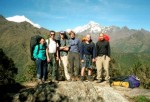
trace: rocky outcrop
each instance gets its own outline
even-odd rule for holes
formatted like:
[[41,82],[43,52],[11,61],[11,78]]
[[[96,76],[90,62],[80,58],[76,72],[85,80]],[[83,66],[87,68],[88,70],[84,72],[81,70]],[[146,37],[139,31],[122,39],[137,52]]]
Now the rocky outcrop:
[[36,84],[32,82],[33,83],[22,84],[27,88],[23,88],[23,89],[17,93],[15,93],[7,94],[8,98],[6,97],[5,96],[6,101],[8,99],[14,102],[25,102],[23,101],[30,102],[132,102],[132,100],[131,98],[139,95],[143,95],[149,98],[150,98],[150,91],[145,89],[142,89],[138,88],[132,89],[121,87],[110,87],[108,83],[104,82],[100,83],[86,81],[82,82],[80,81],[72,82],[62,81],[58,83],[53,83],[51,82],[43,84],[37,85],[36,87]]
[[101,83],[101,84],[93,82],[84,82],[78,81],[80,82],[73,82],[63,83],[63,82],[58,84],[58,87],[57,92],[61,94],[63,94],[68,97],[68,99],[74,102],[80,101],[81,102],[128,102],[128,100],[127,99],[122,96],[124,95],[122,95],[117,92],[111,87],[106,83]]

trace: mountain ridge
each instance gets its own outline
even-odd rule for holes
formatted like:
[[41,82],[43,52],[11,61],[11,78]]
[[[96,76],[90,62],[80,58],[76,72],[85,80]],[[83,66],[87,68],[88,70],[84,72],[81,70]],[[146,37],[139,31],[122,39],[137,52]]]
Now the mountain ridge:
[[[17,76],[19,77],[26,74],[26,69],[30,66],[34,64],[35,63],[31,61],[30,56],[30,40],[31,36],[38,34],[46,38],[50,31],[44,28],[40,28],[40,29],[35,27],[29,23],[27,22],[18,23],[9,21],[7,20],[2,16],[0,16],[0,48],[4,49],[3,50],[8,56],[9,57],[13,59],[15,64],[18,68],[18,73],[21,74]],[[150,53],[150,47],[149,43],[150,39],[150,32],[143,29],[139,30],[135,30],[131,29],[131,30],[126,27],[123,28],[115,27],[115,29],[112,29],[106,32],[110,37],[110,43],[112,51],[113,52],[117,53],[116,56],[119,53]],[[98,36],[99,34],[94,33],[93,35],[92,33],[92,39],[96,42],[97,42]],[[77,37],[79,37],[81,40],[81,36],[80,35],[84,36],[88,33],[84,33],[80,34],[78,32]],[[143,35],[145,36],[140,36]]]

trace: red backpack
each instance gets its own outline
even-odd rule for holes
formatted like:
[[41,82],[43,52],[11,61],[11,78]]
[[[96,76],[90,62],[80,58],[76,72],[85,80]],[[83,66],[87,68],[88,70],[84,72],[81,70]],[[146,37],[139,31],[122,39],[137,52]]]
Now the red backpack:
[[[107,34],[104,34],[104,39],[109,42],[110,38]],[[100,40],[100,38],[97,39]]]

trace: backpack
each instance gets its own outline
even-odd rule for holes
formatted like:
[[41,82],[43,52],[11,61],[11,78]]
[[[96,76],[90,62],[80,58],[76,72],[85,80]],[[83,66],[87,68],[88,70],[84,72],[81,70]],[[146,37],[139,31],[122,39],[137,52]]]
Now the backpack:
[[[110,38],[107,34],[104,34],[104,39],[109,42]],[[97,39],[100,40],[100,38]]]
[[128,77],[125,81],[129,82],[129,87],[132,88],[139,87],[140,85],[140,81],[136,76],[132,75],[128,76]]
[[130,76],[123,76],[117,77],[113,77],[109,79],[110,86],[111,86],[113,82],[118,82],[119,81],[124,82],[128,82],[129,84],[129,88],[133,88],[141,86],[140,85],[140,81],[137,77],[133,75],[128,75]]
[[[31,55],[31,60],[35,61],[35,58],[33,57],[33,53],[35,46],[39,44],[39,41],[42,37],[39,35],[35,35],[31,37],[30,42],[30,55],[31,53],[30,57]],[[39,51],[39,47],[38,46],[38,50],[37,55]]]

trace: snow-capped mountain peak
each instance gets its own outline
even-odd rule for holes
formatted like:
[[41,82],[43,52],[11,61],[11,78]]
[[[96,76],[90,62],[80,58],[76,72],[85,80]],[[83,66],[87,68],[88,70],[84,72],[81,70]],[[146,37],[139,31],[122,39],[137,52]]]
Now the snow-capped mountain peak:
[[100,25],[100,24],[93,21],[91,21],[87,24],[82,26],[79,26],[73,29],[73,31],[75,31],[77,33],[81,33],[85,31],[87,31],[89,33],[96,33],[103,32],[103,29],[107,28],[105,27]]
[[23,15],[21,16],[17,15],[12,17],[9,17],[5,18],[9,21],[18,22],[16,23],[25,22],[25,21],[33,25],[35,27],[40,28],[42,27],[38,24],[34,23]]
[[88,24],[88,25],[93,26],[100,26],[99,23],[93,22],[95,21],[90,21]]

